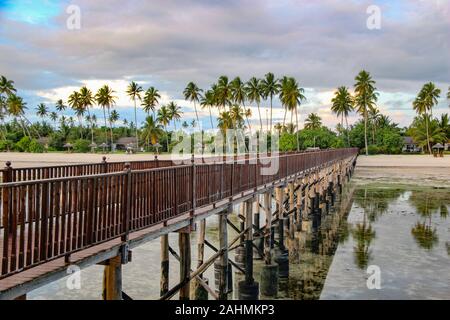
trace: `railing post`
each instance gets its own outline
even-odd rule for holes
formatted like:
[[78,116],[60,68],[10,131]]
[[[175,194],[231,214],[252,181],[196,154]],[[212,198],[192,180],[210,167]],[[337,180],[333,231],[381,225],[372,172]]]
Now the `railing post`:
[[122,220],[122,236],[121,238],[123,242],[128,241],[128,237],[130,228],[131,202],[131,183],[132,183],[130,163],[126,162],[124,170],[125,175],[124,188],[124,198],[122,203],[123,207],[122,212],[123,213]]
[[[4,230],[3,239],[3,244],[2,263],[1,274],[8,274],[9,246],[9,236],[11,233],[11,224],[12,218],[11,220],[10,193],[10,188],[6,187],[3,187],[2,194],[3,199],[2,206],[3,210],[3,214],[2,221]],[[3,171],[3,182],[9,182],[11,179],[11,174],[12,170],[10,161],[6,161],[6,166]]]
[[155,167],[158,168],[159,167],[159,163],[158,156],[157,154],[154,155]]
[[195,162],[195,158],[194,154],[192,154],[191,159],[191,189],[192,187],[191,197],[192,211],[191,209],[190,215],[191,217],[194,216],[194,213],[196,205],[196,173]]
[[[11,215],[12,213],[8,204],[5,207],[5,200],[8,199],[9,188],[4,188],[3,191],[3,210],[2,225],[5,229],[5,235],[11,233],[12,222]],[[5,183],[12,182],[12,172],[13,170],[11,166],[11,163],[12,162],[8,161],[4,164],[6,165],[3,171],[2,183]]]
[[107,165],[108,165],[106,160],[106,156],[103,156],[102,159],[103,173],[107,173],[108,171]]

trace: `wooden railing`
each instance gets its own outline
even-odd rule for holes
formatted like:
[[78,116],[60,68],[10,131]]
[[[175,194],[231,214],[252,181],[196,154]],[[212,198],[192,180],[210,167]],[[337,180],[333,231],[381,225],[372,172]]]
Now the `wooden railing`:
[[118,172],[123,170],[125,164],[129,163],[132,170],[137,170],[150,169],[154,168],[172,166],[174,161],[170,160],[158,160],[157,158],[154,160],[124,162],[107,162],[105,157],[103,157],[103,161],[98,163],[80,164],[74,164],[39,167],[24,167],[16,168],[12,167],[10,162],[6,162],[6,167],[0,170],[0,182],[4,183],[11,182],[25,181],[54,178],[78,176],[90,175],[106,173]]
[[[75,252],[121,236],[125,239],[127,234],[168,220],[183,214],[192,213],[196,208],[214,203],[303,171],[356,155],[358,150],[349,148],[307,153],[297,153],[278,156],[239,159],[231,163],[211,163],[179,165],[139,170],[132,170],[131,165],[125,164],[121,171],[117,172],[25,181],[19,181],[0,184],[2,227],[1,273],[0,278],[13,274],[22,270]],[[272,165],[278,161],[279,168],[270,174],[263,174],[262,169]]]

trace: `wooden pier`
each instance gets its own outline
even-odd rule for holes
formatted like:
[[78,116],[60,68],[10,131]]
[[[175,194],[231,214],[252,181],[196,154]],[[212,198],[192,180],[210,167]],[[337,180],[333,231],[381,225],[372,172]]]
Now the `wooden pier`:
[[[284,153],[261,156],[256,154],[234,157],[229,162],[222,158],[193,158],[183,165],[159,160],[122,163],[107,163],[104,158],[101,163],[34,168],[15,168],[9,162],[1,172],[0,197],[1,212],[0,233],[0,299],[25,299],[28,292],[67,275],[67,268],[74,264],[81,268],[97,264],[104,265],[103,299],[124,299],[129,298],[122,290],[122,264],[132,263],[132,249],[154,239],[161,238],[161,299],[169,299],[178,294],[180,299],[226,299],[232,289],[229,278],[232,268],[245,273],[245,279],[239,285],[241,299],[257,298],[259,291],[258,279],[253,278],[253,257],[264,260],[270,274],[281,273],[283,256],[298,260],[292,248],[296,233],[309,227],[311,216],[327,212],[353,172],[358,150],[353,148],[301,153]],[[205,237],[206,217],[217,215],[219,226],[219,244],[216,249]],[[173,286],[168,286],[169,254],[179,259],[180,282]],[[236,204],[242,204],[241,227],[234,226],[228,218]],[[198,261],[193,262],[191,258],[191,232],[197,229]],[[179,253],[169,247],[167,234],[177,232],[179,236]],[[202,278],[205,270],[214,265],[216,288]],[[243,264],[234,261],[229,254],[239,248]],[[230,224],[239,233],[235,238],[228,237],[227,228]],[[254,215],[265,215],[266,224],[260,227]],[[204,254],[205,245],[211,247],[216,252],[208,258]],[[263,171],[276,162],[279,167],[269,175]],[[270,284],[264,283],[260,287],[270,291]],[[275,210],[271,210],[273,197],[276,202]]]

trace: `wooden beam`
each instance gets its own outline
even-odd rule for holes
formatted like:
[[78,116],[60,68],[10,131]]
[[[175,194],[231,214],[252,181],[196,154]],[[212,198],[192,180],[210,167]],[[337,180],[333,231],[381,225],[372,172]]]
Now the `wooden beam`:
[[188,279],[190,278],[191,262],[190,233],[184,232],[179,232],[179,240],[180,262],[180,282],[186,283],[180,288],[179,299],[182,300],[189,300],[190,296],[190,287]]
[[166,235],[161,236],[161,267],[160,288],[160,296],[162,296],[168,292],[169,286],[169,247],[168,234],[164,234]]
[[108,263],[104,268],[103,285],[103,293],[102,295],[104,300],[122,300],[122,266],[121,257],[120,255],[110,259]]

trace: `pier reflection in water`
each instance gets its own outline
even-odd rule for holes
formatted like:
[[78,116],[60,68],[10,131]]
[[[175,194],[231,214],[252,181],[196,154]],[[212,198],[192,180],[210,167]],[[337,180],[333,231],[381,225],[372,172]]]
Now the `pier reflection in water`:
[[[449,189],[417,188],[402,186],[357,184],[352,182],[345,187],[340,198],[328,214],[312,217],[303,223],[303,231],[295,233],[295,240],[287,243],[290,254],[290,265],[289,278],[279,282],[278,299],[402,299],[431,298],[442,299],[450,297],[450,221],[449,217],[450,195]],[[158,240],[136,248],[133,262],[124,266],[124,291],[134,299],[157,299],[159,292],[159,253],[160,245]],[[28,297],[34,299],[101,299],[102,266],[94,266],[82,271],[81,290],[68,290],[65,278],[34,291]],[[381,290],[368,290],[366,283],[368,276],[367,267],[371,265],[378,265],[381,271]],[[217,219],[213,217],[208,220],[207,237],[212,244],[217,245]],[[170,284],[176,284],[179,277],[178,262],[170,256]],[[262,261],[255,260],[254,277],[259,280]],[[169,241],[172,247],[177,248],[177,234],[170,234]],[[205,275],[214,287],[214,273],[211,267]],[[243,277],[235,273],[232,280],[235,284]],[[193,262],[195,261],[196,243],[192,241]],[[238,219],[235,214],[229,217],[238,226]],[[237,285],[230,298],[237,298]],[[206,249],[207,256],[213,253],[210,249]],[[230,235],[235,231],[229,229]]]

